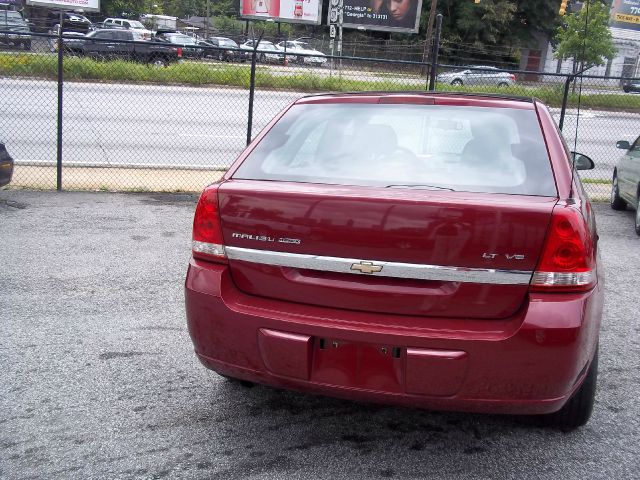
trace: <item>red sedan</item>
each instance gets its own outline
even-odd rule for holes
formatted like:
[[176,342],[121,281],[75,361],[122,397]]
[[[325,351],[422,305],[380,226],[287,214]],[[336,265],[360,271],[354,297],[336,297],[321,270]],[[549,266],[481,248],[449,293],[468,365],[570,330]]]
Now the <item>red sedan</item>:
[[604,291],[593,212],[575,169],[594,168],[591,159],[569,153],[547,107],[535,99],[463,94],[407,93],[366,93],[311,96],[299,99],[279,114],[242,154],[221,181],[203,190],[194,217],[192,257],[187,273],[185,294],[188,325],[198,358],[206,366],[225,376],[268,385],[358,400],[450,410],[515,414],[540,414],[563,429],[577,428],[590,418],[595,396],[598,343]]

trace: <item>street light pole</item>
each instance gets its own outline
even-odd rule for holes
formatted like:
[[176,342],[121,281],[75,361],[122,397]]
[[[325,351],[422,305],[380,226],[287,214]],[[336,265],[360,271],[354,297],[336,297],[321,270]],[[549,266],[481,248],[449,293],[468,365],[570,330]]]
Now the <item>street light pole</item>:
[[[433,25],[434,23],[438,0],[431,0],[431,4],[430,9],[428,23],[422,60],[424,64],[428,61],[431,50],[430,48],[433,31]],[[424,72],[426,75],[426,66]]]
[[210,12],[210,0],[206,0],[206,13],[205,32],[205,39],[209,39],[209,32]]

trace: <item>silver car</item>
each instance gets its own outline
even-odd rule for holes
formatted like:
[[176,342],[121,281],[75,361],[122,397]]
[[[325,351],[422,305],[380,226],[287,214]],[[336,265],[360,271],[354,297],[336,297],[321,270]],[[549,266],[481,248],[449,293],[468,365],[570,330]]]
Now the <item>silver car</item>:
[[617,148],[623,149],[627,150],[625,155],[616,164],[613,175],[611,197],[611,208],[615,210],[625,210],[628,205],[636,210],[635,219],[635,231],[640,236],[640,136],[631,145],[625,140],[618,141],[616,144]]
[[445,83],[456,86],[469,85],[495,85],[501,87],[508,87],[514,85],[516,81],[515,75],[502,71],[495,67],[491,66],[472,66],[462,70],[447,72],[437,75],[437,82]]

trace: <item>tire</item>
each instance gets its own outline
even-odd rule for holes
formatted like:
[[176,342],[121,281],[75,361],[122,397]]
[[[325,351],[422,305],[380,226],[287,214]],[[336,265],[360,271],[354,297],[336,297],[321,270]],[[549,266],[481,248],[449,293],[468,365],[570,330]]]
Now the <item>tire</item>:
[[640,236],[640,193],[638,196],[636,209],[635,218],[635,231],[638,236]]
[[31,41],[25,41],[27,42],[23,42],[21,46],[26,51],[30,51],[31,49]]
[[595,401],[598,365],[598,347],[596,347],[596,352],[582,384],[566,404],[557,412],[546,416],[547,424],[556,427],[565,432],[571,431],[587,423],[591,415]]
[[627,202],[620,198],[619,193],[619,188],[618,183],[617,174],[618,173],[614,172],[612,183],[610,204],[611,208],[618,211],[625,210],[627,207]]
[[149,64],[152,66],[159,68],[163,68],[167,66],[167,60],[161,57],[155,57],[150,60]]
[[451,85],[456,86],[461,86],[463,85],[463,81],[460,79],[454,79],[451,83]]
[[263,52],[263,54],[260,54],[258,61],[261,63],[265,63],[266,61],[266,56]]
[[498,85],[499,88],[505,88],[509,86],[510,85],[506,82],[500,82]]

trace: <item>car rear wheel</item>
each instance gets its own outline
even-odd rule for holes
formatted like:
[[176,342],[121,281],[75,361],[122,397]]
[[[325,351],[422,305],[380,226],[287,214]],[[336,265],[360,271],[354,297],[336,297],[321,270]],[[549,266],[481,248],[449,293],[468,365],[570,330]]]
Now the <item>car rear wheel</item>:
[[165,59],[161,57],[156,57],[151,59],[150,64],[155,67],[161,68],[162,67],[166,67],[167,65],[167,63]]
[[637,200],[637,204],[635,218],[635,228],[636,234],[640,236],[640,193]]
[[595,401],[598,365],[598,347],[596,347],[596,351],[588,371],[582,384],[566,404],[557,412],[546,416],[547,423],[552,426],[559,428],[563,431],[571,431],[586,424],[591,415]]
[[503,88],[507,87],[510,85],[506,82],[500,82],[498,85],[498,87]]
[[463,84],[462,80],[458,79],[454,79],[451,83],[451,85],[456,86],[462,86]]
[[612,184],[610,205],[613,210],[626,210],[627,204],[619,195],[619,189],[617,175],[615,172],[612,180]]

